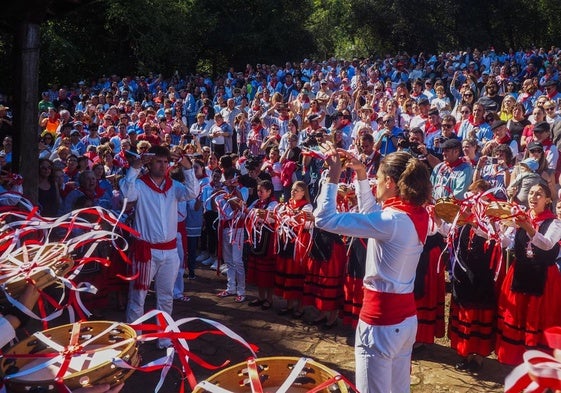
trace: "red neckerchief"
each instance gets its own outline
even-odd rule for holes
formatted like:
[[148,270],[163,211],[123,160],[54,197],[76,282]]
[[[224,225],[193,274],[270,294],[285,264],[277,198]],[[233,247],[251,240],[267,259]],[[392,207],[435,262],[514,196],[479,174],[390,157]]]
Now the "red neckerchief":
[[530,214],[530,217],[533,227],[537,229],[538,228],[540,223],[548,219],[553,219],[557,218],[555,214],[550,210],[546,208],[543,212],[540,213],[533,217],[532,218],[533,214]]
[[558,91],[557,93],[557,90],[552,93],[548,93],[547,95],[550,100],[553,99],[554,96],[557,95]]
[[255,208],[261,209],[265,209],[271,202],[275,201],[275,198],[273,197],[269,197],[268,199],[262,200],[259,199],[255,204]]
[[507,132],[504,137],[503,137],[499,140],[498,141],[495,137],[495,141],[499,144],[508,144],[511,140],[510,134]]
[[63,170],[63,172],[71,178],[72,178],[78,174],[78,168],[71,172],[69,171],[68,167],[65,167]]
[[85,153],[84,152],[84,156],[88,158],[88,159],[92,161],[97,157],[97,153],[93,151],[89,151]]
[[462,158],[458,158],[455,162],[451,163],[444,161],[445,165],[450,168],[452,169],[457,167],[461,165],[461,164],[465,162]]
[[424,244],[428,233],[429,217],[427,210],[421,206],[414,205],[403,200],[398,197],[394,197],[386,200],[383,204],[383,208],[393,208],[401,211],[407,214],[413,223],[417,232],[418,237],[420,242]]
[[158,187],[154,182],[148,173],[140,177],[140,180],[144,182],[149,188],[158,193],[164,194],[171,188],[172,184],[172,179],[168,176],[165,177],[164,182],[163,188]]
[[545,140],[540,142],[544,148],[550,148],[553,144],[552,140],[549,138],[545,139]]
[[93,201],[94,201],[102,197],[104,193],[104,190],[100,187],[99,182],[96,186],[95,191],[94,189],[93,194],[84,190],[83,189],[79,187],[78,190]]
[[472,114],[470,115],[468,119],[468,122],[474,126],[478,126],[484,123],[485,121],[485,119],[484,118],[482,122],[476,123],[476,121]]
[[298,200],[300,201],[295,201],[295,200],[291,198],[288,203],[289,207],[293,210],[299,210],[308,203],[308,201],[304,199]]
[[438,131],[438,127],[430,122],[431,121],[427,121],[425,124],[425,134],[428,135]]

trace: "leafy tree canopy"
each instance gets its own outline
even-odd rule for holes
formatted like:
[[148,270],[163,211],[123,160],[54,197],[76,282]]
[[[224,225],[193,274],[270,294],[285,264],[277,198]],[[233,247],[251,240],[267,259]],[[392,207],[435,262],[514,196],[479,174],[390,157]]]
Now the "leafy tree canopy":
[[[63,0],[24,0],[7,9],[0,18],[0,72],[9,76],[12,67],[11,56],[16,22],[24,18],[42,23],[40,81],[41,87],[50,82],[64,83],[116,73],[120,75],[144,73],[152,71],[170,75],[177,70],[181,73],[207,72],[211,73],[222,72],[230,66],[240,69],[247,63],[282,63],[286,61],[299,61],[305,57],[324,59],[332,56],[350,58],[405,51],[412,53],[494,46],[501,51],[510,47],[546,46],[559,43],[561,36],[561,3],[557,0],[415,0],[233,0],[226,2],[222,0],[83,0],[78,2]],[[0,89],[7,89],[10,77],[0,80]]]

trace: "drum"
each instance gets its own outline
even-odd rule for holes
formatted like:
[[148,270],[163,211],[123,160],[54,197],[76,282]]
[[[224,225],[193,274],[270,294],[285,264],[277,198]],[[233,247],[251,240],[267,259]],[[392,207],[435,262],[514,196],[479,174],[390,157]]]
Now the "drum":
[[[51,243],[43,245],[31,244],[25,245],[17,249],[4,259],[0,265],[0,277],[4,277],[2,284],[7,293],[12,297],[16,299],[24,292],[28,284],[28,278],[32,279],[38,289],[42,289],[50,285],[56,281],[56,277],[63,276],[73,268],[74,264],[72,258],[68,255],[67,246],[62,243]],[[48,271],[49,267],[53,271],[54,276]]]
[[[0,372],[10,392],[22,393],[31,391],[42,392],[58,391],[54,379],[60,373],[65,354],[70,353],[70,362],[63,376],[63,382],[71,390],[90,385],[105,384],[116,385],[127,379],[134,370],[118,368],[112,361],[113,358],[119,358],[135,367],[139,365],[140,360],[135,339],[137,334],[133,329],[123,323],[106,321],[93,321],[64,325],[34,334],[8,350],[0,362]],[[13,357],[9,355],[30,355],[25,357]]]
[[436,203],[434,207],[434,211],[437,217],[441,218],[444,222],[453,223],[457,216],[459,212],[461,216],[457,219],[456,223],[459,227],[468,223],[468,214],[465,212],[460,213],[461,207],[461,202],[453,198],[440,198]]
[[[323,384],[333,378],[333,383],[320,390],[323,393],[347,393],[357,391],[342,380],[335,380],[339,373],[311,359],[292,357],[270,357],[251,360],[247,362],[237,364],[218,372],[196,386],[192,393],[208,393],[217,392],[216,387],[221,388],[220,392],[241,393],[249,393],[253,391],[250,384],[251,369],[249,365],[251,361],[255,362],[257,372],[254,378],[259,380],[264,392],[274,392],[284,384],[289,382],[288,393],[304,393]],[[303,364],[303,368],[292,375],[293,370]]]

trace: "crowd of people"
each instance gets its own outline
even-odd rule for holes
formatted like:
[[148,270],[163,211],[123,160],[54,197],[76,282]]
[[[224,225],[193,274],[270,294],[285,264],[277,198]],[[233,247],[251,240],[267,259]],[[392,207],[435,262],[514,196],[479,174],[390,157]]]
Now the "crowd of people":
[[[125,206],[130,222],[141,236],[134,240],[133,269],[138,276],[121,302],[130,323],[143,313],[146,292],[154,280],[158,308],[171,313],[174,301],[190,301],[184,278],[195,279],[200,265],[225,273],[228,286],[216,295],[269,312],[276,297],[283,300],[277,312],[329,329],[341,321],[358,328],[356,348],[360,391],[407,391],[410,354],[444,335],[444,285],[451,283],[452,299],[448,336],[461,358],[456,368],[474,372],[481,368],[483,358],[495,351],[500,362],[518,365],[526,348],[546,348],[543,329],[561,324],[558,290],[561,277],[556,262],[561,236],[561,204],[557,204],[559,187],[561,135],[560,49],[552,47],[497,53],[493,48],[426,55],[400,55],[365,59],[289,62],[282,66],[259,64],[212,78],[204,75],[164,78],[160,75],[112,77],[44,91],[39,104],[39,207],[42,215],[55,217],[81,207],[95,205],[118,211]],[[0,164],[6,171],[3,188],[21,189],[17,176],[10,174],[12,127],[8,106],[0,106]],[[443,205],[460,207],[451,218],[438,213]],[[504,208],[503,216],[484,214],[493,203]],[[246,283],[257,287],[258,297],[246,299]],[[320,316],[311,318],[307,306],[316,307]],[[371,370],[385,370],[378,382]],[[384,336],[394,344],[379,347]]]

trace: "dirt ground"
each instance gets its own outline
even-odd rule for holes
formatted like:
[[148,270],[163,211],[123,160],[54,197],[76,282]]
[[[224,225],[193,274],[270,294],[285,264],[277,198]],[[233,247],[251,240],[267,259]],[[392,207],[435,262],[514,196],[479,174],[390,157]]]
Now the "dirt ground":
[[[297,320],[287,316],[278,316],[275,310],[282,306],[281,302],[276,300],[273,309],[265,311],[248,306],[247,302],[240,304],[234,302],[232,298],[221,299],[215,296],[217,292],[225,288],[225,276],[217,277],[215,272],[208,270],[199,270],[197,280],[186,280],[186,292],[192,299],[186,303],[174,303],[174,319],[189,317],[198,317],[211,319],[223,323],[249,342],[259,346],[258,357],[277,356],[306,356],[340,372],[352,380],[354,376],[353,333],[350,327],[344,326],[339,322],[337,327],[327,331],[322,330],[305,322],[315,316],[316,310],[307,309],[303,320]],[[501,365],[494,359],[485,359],[483,369],[476,374],[455,371],[454,366],[459,359],[455,352],[450,349],[446,340],[442,339],[418,354],[412,364],[412,392],[421,393],[452,392],[456,393],[473,392],[502,392],[504,379],[511,369]],[[226,338],[215,336],[205,336],[190,343],[191,351],[211,363],[218,364],[228,359],[233,364],[243,361],[251,355],[248,350]],[[158,379],[158,373],[144,373],[136,372],[127,382],[123,391],[127,393],[153,391]],[[178,393],[180,380],[178,373],[171,371],[161,392]],[[163,352],[150,343],[141,345],[140,351],[145,361],[161,356]],[[192,367],[198,381],[208,378],[215,372],[195,366]],[[197,330],[206,328],[203,323],[192,323],[187,330]],[[251,300],[255,294],[255,289],[249,288],[247,297]],[[123,317],[121,313],[111,313],[114,318],[118,319]],[[148,298],[149,306],[153,305],[154,299]],[[192,391],[187,384],[185,391]]]
[[[267,311],[248,306],[247,302],[239,304],[234,302],[233,297],[221,299],[215,295],[226,287],[225,276],[217,276],[214,271],[200,269],[195,280],[185,280],[186,293],[192,298],[187,303],[178,302],[174,303],[173,319],[196,317],[217,321],[225,325],[249,342],[259,347],[258,357],[281,356],[309,357],[337,371],[354,381],[354,339],[352,329],[339,321],[338,326],[326,331],[306,323],[317,315],[317,311],[307,308],[303,319],[294,319],[289,316],[280,316],[275,312],[284,305],[276,298],[273,308]],[[455,371],[454,366],[460,358],[450,348],[445,338],[417,354],[412,364],[412,380],[411,389],[412,393],[463,392],[502,392],[504,379],[511,369],[501,365],[494,359],[485,359],[483,369],[477,374]],[[206,335],[188,343],[191,351],[209,363],[219,365],[229,360],[231,365],[247,360],[252,354],[245,348],[228,338],[214,335]],[[159,372],[136,372],[126,381],[123,393],[153,392],[159,379]],[[165,393],[179,393],[182,381],[179,372],[171,369],[160,392]],[[140,345],[139,350],[143,364],[165,355],[165,351],[157,349],[155,344],[151,342]],[[196,381],[202,381],[217,372],[203,368],[191,362]],[[103,310],[106,320],[124,321],[124,313],[115,309]],[[209,325],[199,322],[192,322],[182,330],[196,331],[209,329]],[[149,293],[146,310],[154,308],[155,298]],[[248,288],[248,300],[254,299],[256,293],[255,288]],[[184,392],[192,392],[190,386],[186,383]]]

